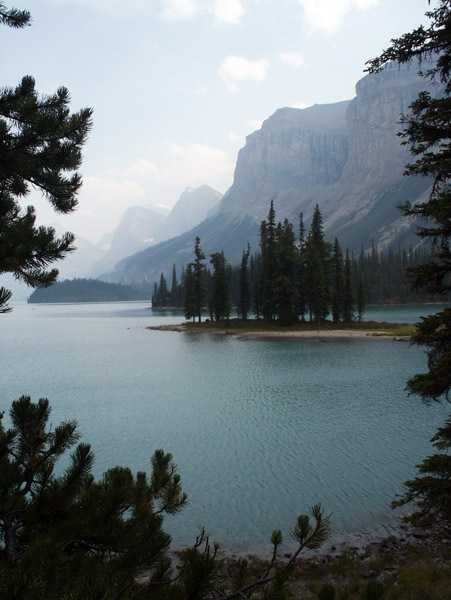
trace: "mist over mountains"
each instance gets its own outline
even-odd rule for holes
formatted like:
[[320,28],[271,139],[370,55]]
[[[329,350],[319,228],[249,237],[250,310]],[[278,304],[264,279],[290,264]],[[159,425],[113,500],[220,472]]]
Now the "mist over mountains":
[[301,211],[308,226],[314,207],[318,203],[324,218],[325,236],[332,240],[336,235],[344,247],[352,249],[368,248],[374,240],[381,250],[389,245],[406,245],[419,242],[414,234],[415,224],[402,217],[396,207],[407,200],[415,203],[425,198],[430,188],[430,180],[418,177],[403,177],[404,168],[410,157],[408,147],[401,146],[399,116],[406,113],[420,91],[427,89],[436,97],[442,90],[419,76],[416,68],[399,67],[395,65],[377,74],[368,75],[357,82],[355,99],[332,104],[316,105],[305,109],[285,108],[279,109],[263,123],[262,128],[247,137],[245,146],[239,152],[232,186],[223,197],[216,212],[189,232],[149,248],[119,262],[113,272],[102,278],[138,286],[152,285],[162,272],[169,276],[174,262],[180,273],[181,266],[192,260],[193,239],[198,235],[206,255],[222,249],[230,263],[237,263],[249,241],[252,251],[258,250],[258,232],[260,221],[267,216],[270,200],[274,201],[277,220],[287,218],[295,224]]
[[[196,188],[187,188],[181,195],[177,202],[167,216],[162,215],[151,207],[135,206],[128,208],[123,215],[116,229],[112,232],[103,236],[99,243],[95,245],[82,237],[77,236],[75,243],[76,251],[68,255],[64,260],[58,263],[59,279],[74,278],[95,277],[112,270],[118,261],[139,251],[178,235],[191,229],[206,219],[217,206],[222,197],[221,193],[207,185]],[[65,232],[64,228],[57,224],[52,224],[59,236]]]

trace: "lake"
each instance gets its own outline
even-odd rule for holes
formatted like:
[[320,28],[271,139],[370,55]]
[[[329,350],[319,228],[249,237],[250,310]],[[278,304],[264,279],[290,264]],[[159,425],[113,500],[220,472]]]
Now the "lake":
[[[307,512],[308,507],[319,501],[332,513],[333,535],[328,545],[361,544],[392,532],[399,515],[388,507],[395,494],[402,492],[402,482],[416,473],[414,466],[432,451],[429,441],[450,410],[448,404],[423,405],[417,397],[408,398],[404,389],[406,378],[427,368],[423,349],[381,338],[336,340],[280,339],[248,339],[226,336],[150,331],[146,326],[184,321],[180,312],[148,310],[146,303],[109,303],[99,304],[32,305],[18,304],[12,313],[0,316],[1,410],[7,411],[12,401],[23,394],[50,398],[53,426],[65,419],[77,419],[83,440],[91,444],[96,455],[95,476],[117,463],[137,470],[149,470],[149,458],[156,447],[172,453],[190,501],[180,514],[167,519],[166,526],[177,546],[192,544],[200,524],[229,551],[267,553],[272,529],[281,528],[290,550],[289,531],[299,514]],[[441,307],[427,306],[369,307],[364,319],[410,322]]]

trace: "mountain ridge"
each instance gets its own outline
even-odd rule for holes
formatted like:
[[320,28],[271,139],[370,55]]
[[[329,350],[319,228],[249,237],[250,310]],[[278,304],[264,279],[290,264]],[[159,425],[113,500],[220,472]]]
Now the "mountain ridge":
[[367,75],[357,82],[355,99],[331,104],[317,105],[304,109],[286,107],[278,110],[265,121],[260,129],[247,136],[245,145],[238,154],[233,183],[220,202],[215,216],[203,222],[188,233],[148,249],[136,256],[120,262],[110,276],[113,280],[131,284],[152,285],[162,272],[169,276],[173,263],[179,268],[193,259],[188,252],[198,234],[205,254],[223,249],[228,260],[236,265],[249,241],[253,251],[258,250],[258,230],[261,220],[266,218],[270,202],[274,202],[277,220],[289,219],[296,226],[301,211],[308,225],[315,204],[321,208],[326,238],[338,237],[341,243],[351,249],[369,248],[373,240],[382,248],[399,242],[405,245],[414,239],[414,224],[400,216],[395,206],[407,200],[418,202],[427,196],[431,184],[427,179],[402,176],[409,157],[409,149],[401,145],[398,137],[400,116],[417,97],[420,91],[427,90],[437,96],[441,88],[432,86],[418,75],[415,69],[392,66],[380,73]]

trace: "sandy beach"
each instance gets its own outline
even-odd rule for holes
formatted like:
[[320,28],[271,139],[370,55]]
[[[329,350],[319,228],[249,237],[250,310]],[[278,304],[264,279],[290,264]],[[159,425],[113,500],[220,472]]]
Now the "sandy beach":
[[408,341],[410,337],[406,336],[401,337],[395,336],[390,331],[348,330],[329,330],[325,329],[298,331],[246,331],[242,332],[238,330],[211,330],[205,329],[197,330],[188,328],[182,324],[177,325],[150,326],[146,329],[161,331],[172,331],[199,334],[224,335],[233,335],[242,338],[299,338],[322,339],[347,339],[351,338],[362,339],[371,339],[390,338],[396,341]]

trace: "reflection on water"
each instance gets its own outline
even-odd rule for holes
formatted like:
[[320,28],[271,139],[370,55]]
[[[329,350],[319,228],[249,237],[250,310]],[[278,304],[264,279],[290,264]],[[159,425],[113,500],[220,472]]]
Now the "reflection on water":
[[[226,548],[238,551],[263,551],[273,528],[280,528],[287,533],[297,516],[319,500],[333,513],[334,541],[367,539],[375,535],[384,535],[395,522],[388,504],[430,449],[429,440],[447,413],[446,405],[423,406],[418,399],[405,397],[405,380],[426,367],[422,349],[384,339],[357,340],[239,339],[229,336],[196,335],[146,330],[147,325],[182,321],[181,313],[154,313],[143,303],[77,305],[24,305],[0,319],[2,411],[20,394],[30,394],[34,400],[46,395],[53,405],[53,424],[68,418],[77,418],[84,440],[91,442],[97,458],[95,468],[96,475],[114,464],[128,465],[135,470],[148,470],[152,450],[161,447],[173,454],[190,500],[182,514],[167,520],[176,545],[192,543],[200,523]],[[379,320],[410,320],[413,314],[409,306],[406,312],[376,307]]]

